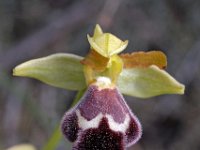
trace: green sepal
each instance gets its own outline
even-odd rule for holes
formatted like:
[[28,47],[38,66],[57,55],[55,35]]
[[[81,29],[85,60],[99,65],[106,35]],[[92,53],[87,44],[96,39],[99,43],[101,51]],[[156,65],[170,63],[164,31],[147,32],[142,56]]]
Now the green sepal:
[[83,70],[83,66],[80,62],[83,58],[79,56],[71,54],[61,53],[56,53],[58,54],[53,54],[46,57],[31,60],[21,64],[14,68],[13,73],[13,75],[17,76],[21,76],[34,78],[53,86],[70,90],[80,90],[85,88],[86,86]]
[[126,48],[128,44],[128,40],[123,41],[118,38],[112,34],[110,33],[104,33],[99,25],[97,24],[94,30],[93,38],[88,35],[87,36],[89,43],[91,47],[91,49],[93,49],[98,53],[103,56],[109,58],[113,55],[117,54],[121,52]]
[[165,94],[183,94],[185,89],[184,85],[175,80],[174,78],[165,71],[161,69],[154,65],[151,66],[146,68],[141,68],[123,69],[118,79],[118,80],[117,84],[119,89],[122,93],[126,95],[133,96],[141,98],[146,98],[160,95]]

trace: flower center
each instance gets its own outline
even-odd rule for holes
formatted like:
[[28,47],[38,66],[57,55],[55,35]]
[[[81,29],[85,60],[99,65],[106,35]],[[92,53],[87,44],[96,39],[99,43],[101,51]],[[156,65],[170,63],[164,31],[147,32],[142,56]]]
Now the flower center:
[[97,77],[96,82],[94,83],[97,87],[101,89],[108,88],[112,88],[113,85],[110,79],[110,78],[103,76],[99,76],[101,77]]

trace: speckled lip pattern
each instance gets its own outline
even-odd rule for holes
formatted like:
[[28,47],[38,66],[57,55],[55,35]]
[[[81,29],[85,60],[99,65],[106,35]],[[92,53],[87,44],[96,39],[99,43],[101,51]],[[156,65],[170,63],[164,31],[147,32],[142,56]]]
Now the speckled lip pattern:
[[64,115],[61,124],[61,128],[64,135],[69,141],[74,142],[72,150],[125,150],[125,148],[130,146],[135,143],[140,139],[142,132],[141,124],[135,115],[131,111],[125,101],[123,97],[120,93],[117,88],[112,89],[108,88],[100,89],[95,85],[91,85],[78,104]]

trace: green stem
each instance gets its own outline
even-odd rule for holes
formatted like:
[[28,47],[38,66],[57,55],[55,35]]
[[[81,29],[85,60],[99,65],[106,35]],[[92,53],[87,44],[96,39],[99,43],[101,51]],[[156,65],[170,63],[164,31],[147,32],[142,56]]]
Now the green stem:
[[55,149],[59,143],[60,139],[61,141],[62,135],[60,129],[60,125],[58,125],[55,129],[52,135],[51,136],[48,141],[42,149],[45,150],[55,150]]
[[[57,146],[61,140],[62,136],[62,134],[60,130],[60,125],[61,124],[57,125],[54,131],[53,132],[53,133],[46,144],[44,146],[42,149],[43,150],[55,150]],[[78,91],[78,92],[76,96],[71,105],[72,108],[80,99],[84,93],[85,92],[85,88],[84,90]]]

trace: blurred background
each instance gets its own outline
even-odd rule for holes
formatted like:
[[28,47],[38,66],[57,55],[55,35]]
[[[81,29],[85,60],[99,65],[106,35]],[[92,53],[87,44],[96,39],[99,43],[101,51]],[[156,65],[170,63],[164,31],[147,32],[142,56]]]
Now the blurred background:
[[[167,71],[179,81],[186,85],[185,95],[169,95],[159,96],[146,100],[130,97],[126,97],[127,102],[140,120],[143,126],[143,137],[137,144],[127,149],[130,150],[200,150],[200,99],[200,77],[200,0],[194,0],[100,0],[33,0],[29,1],[25,0],[1,0],[0,3],[0,149],[4,149],[10,146],[21,143],[32,143],[40,150],[47,142],[63,116],[64,112],[68,110],[76,93],[73,91],[67,91],[49,86],[33,79],[21,78],[12,76],[12,68],[19,64],[30,59],[46,56],[58,52],[64,52],[77,54],[83,56],[88,52],[89,46],[86,36],[87,32],[91,35],[96,23],[99,23],[105,31],[113,33],[120,38],[129,40],[129,45],[125,52],[129,52],[141,50],[145,51],[152,50],[161,50],[168,56],[168,64]],[[71,149],[71,144],[62,138],[56,150]]]

